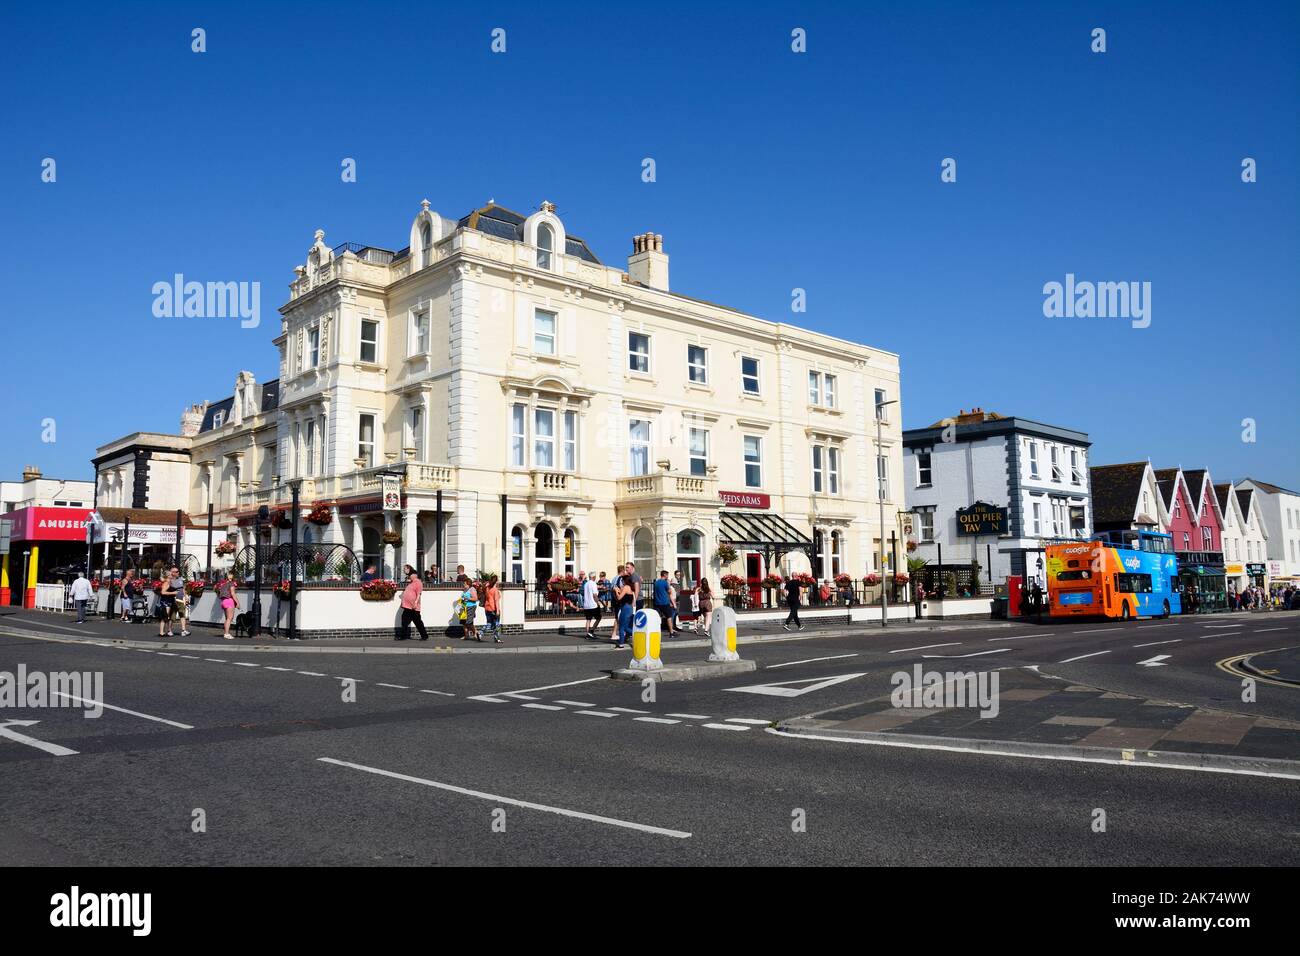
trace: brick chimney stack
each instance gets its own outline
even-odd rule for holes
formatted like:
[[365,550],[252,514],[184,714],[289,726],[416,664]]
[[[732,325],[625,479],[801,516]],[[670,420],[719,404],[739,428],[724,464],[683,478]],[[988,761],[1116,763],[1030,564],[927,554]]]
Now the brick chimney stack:
[[663,291],[669,291],[669,257],[663,250],[663,235],[648,232],[633,237],[633,253],[628,260],[628,276],[631,281],[645,286]]
[[22,477],[24,482],[39,480],[42,476],[41,470],[36,465],[28,465],[23,468]]

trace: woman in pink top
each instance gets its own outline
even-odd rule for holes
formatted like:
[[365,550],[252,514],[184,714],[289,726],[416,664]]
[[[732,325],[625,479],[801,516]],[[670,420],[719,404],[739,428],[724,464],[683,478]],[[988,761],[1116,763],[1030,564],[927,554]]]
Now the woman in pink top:
[[428,634],[421,616],[421,606],[422,586],[418,572],[412,569],[408,575],[408,583],[402,595],[401,604],[402,611],[401,620],[401,634],[394,639],[399,640],[410,640],[410,624],[413,622],[421,635],[419,639],[423,641],[428,639]]

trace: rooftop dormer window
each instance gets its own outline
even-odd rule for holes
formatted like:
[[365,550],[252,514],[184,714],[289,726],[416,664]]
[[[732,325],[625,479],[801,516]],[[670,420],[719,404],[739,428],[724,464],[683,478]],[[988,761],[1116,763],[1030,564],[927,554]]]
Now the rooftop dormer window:
[[538,268],[550,270],[553,266],[553,255],[555,243],[554,229],[548,224],[543,223],[538,227],[537,236],[537,264]]

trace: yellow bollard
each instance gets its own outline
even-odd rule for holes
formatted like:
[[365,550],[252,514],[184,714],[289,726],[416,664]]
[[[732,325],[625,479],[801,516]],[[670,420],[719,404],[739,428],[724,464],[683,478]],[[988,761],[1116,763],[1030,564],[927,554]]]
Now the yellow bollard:
[[634,611],[632,648],[634,657],[628,667],[632,670],[658,670],[664,666],[659,658],[661,639],[661,620],[658,613],[650,608]]
[[712,651],[709,657],[709,661],[735,661],[740,659],[736,649],[737,641],[737,615],[731,607],[723,605],[715,608],[710,617],[709,631],[711,639]]

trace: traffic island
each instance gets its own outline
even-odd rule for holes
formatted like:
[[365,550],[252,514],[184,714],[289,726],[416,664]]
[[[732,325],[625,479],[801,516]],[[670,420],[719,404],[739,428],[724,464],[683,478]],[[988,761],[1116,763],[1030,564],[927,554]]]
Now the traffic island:
[[633,658],[626,667],[614,670],[610,676],[615,680],[636,681],[677,682],[698,680],[756,671],[756,662],[740,659],[736,649],[737,632],[735,611],[728,607],[718,607],[711,613],[709,630],[711,650],[708,660],[666,665],[659,658],[661,642],[661,620],[654,610],[637,610],[632,620],[632,640]]
[[615,670],[610,675],[614,680],[637,681],[651,679],[657,682],[675,682],[699,680],[755,671],[756,663],[751,660],[736,660],[734,661],[704,661],[667,665],[654,669],[646,669],[627,667]]

